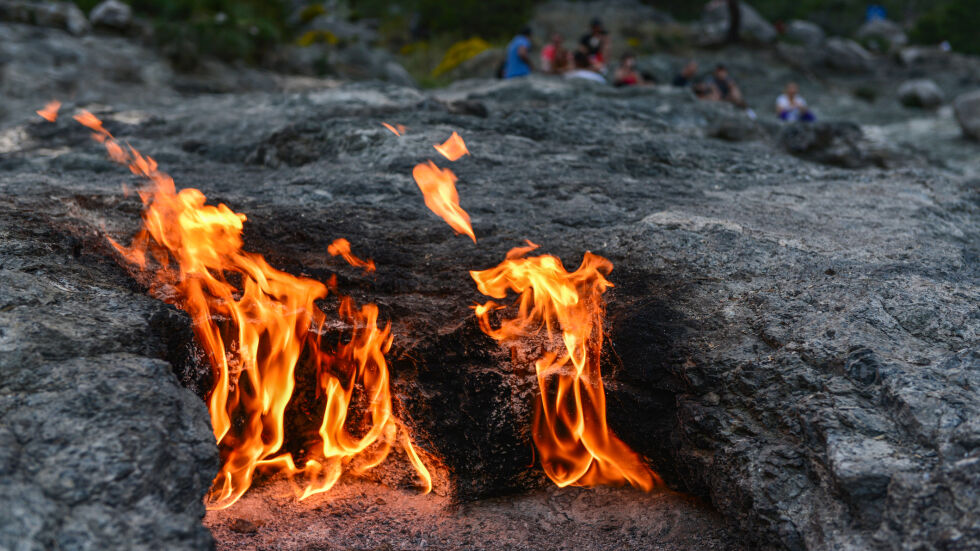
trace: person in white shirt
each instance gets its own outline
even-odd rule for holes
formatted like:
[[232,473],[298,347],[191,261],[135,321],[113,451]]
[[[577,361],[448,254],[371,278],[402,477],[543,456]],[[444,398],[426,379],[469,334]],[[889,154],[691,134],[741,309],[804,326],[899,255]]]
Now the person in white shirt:
[[580,51],[574,53],[574,69],[564,74],[564,77],[570,79],[578,79],[587,80],[603,84],[608,84],[606,80],[603,76],[591,69],[591,65],[587,55]]
[[815,120],[814,114],[810,111],[805,100],[799,93],[798,85],[794,82],[789,82],[786,87],[783,94],[779,95],[776,101],[776,108],[777,114],[781,120],[789,122],[802,121],[810,122]]

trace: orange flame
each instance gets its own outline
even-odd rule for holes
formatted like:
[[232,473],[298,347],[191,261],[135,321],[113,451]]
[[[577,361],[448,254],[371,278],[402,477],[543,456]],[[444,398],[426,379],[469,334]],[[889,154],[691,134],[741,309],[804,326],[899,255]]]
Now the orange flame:
[[474,307],[481,329],[499,342],[514,342],[540,334],[543,328],[547,342],[545,351],[535,364],[541,397],[536,401],[532,434],[545,474],[560,487],[571,485],[628,484],[650,491],[661,479],[647,467],[641,458],[607,428],[604,390],[600,370],[600,353],[603,340],[603,322],[605,307],[602,295],[612,284],[606,278],[613,266],[607,259],[587,252],[576,272],[567,272],[558,258],[548,255],[526,258],[526,254],[538,246],[528,241],[528,246],[512,249],[504,262],[492,269],[470,272],[481,293],[502,300],[510,290],[519,294],[516,317],[502,320],[498,329],[491,327],[490,311],[505,308],[492,301]]
[[[353,332],[351,340],[328,353],[320,343],[327,317],[314,303],[327,296],[328,288],[318,281],[285,273],[269,266],[261,255],[244,252],[241,233],[246,217],[221,204],[212,207],[200,191],[188,188],[177,192],[172,178],[159,170],[155,161],[130,147],[122,147],[92,114],[84,111],[74,118],[95,132],[94,137],[104,144],[111,158],[149,181],[140,194],[144,204],[143,225],[129,248],[110,241],[123,257],[145,271],[151,259],[157,265],[150,291],[190,313],[196,335],[205,350],[214,372],[214,385],[208,400],[214,434],[221,450],[222,464],[208,499],[210,508],[225,508],[236,502],[250,486],[258,468],[305,479],[305,486],[296,489],[300,499],[331,489],[347,466],[360,473],[383,462],[399,434],[404,449],[429,492],[432,479],[412,445],[406,428],[393,414],[385,354],[391,346],[390,326],[377,327],[378,309],[372,303],[358,310],[347,296],[342,298],[339,314]],[[318,440],[305,447],[316,451],[298,468],[291,454],[281,450],[285,440],[284,415],[295,386],[295,371],[302,361],[312,361],[317,372],[318,395],[326,402]],[[349,417],[355,386],[367,393],[366,433],[358,439],[348,433]]]
[[476,243],[476,238],[470,223],[470,218],[467,212],[460,207],[458,194],[455,185],[457,179],[454,173],[448,169],[441,169],[432,162],[428,162],[416,165],[413,171],[413,176],[424,196],[426,206],[432,211],[444,219],[456,232],[468,235]]
[[406,130],[406,128],[404,125],[398,124],[394,126],[384,122],[381,123],[381,124],[397,136],[400,136],[404,134]]
[[61,106],[61,102],[54,100],[45,105],[43,109],[36,111],[37,114],[47,121],[52,123],[57,120],[58,112]]
[[362,260],[352,254],[350,243],[347,239],[339,238],[328,246],[327,251],[332,256],[342,256],[350,265],[363,268],[367,272],[373,272],[377,269],[372,259]]
[[454,131],[448,140],[440,145],[434,145],[433,147],[446,158],[451,161],[456,161],[464,155],[470,154],[462,138]]

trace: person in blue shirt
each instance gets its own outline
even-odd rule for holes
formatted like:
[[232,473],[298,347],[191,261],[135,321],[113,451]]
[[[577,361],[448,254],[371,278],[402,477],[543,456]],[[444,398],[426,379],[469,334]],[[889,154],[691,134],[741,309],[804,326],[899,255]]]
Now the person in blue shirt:
[[505,63],[503,73],[504,79],[527,76],[531,73],[530,51],[532,47],[531,38],[531,28],[525,27],[507,46]]

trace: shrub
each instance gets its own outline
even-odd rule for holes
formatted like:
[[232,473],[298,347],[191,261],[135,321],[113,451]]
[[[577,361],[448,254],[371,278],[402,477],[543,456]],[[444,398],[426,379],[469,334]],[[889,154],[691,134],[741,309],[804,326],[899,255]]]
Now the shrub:
[[936,5],[919,19],[910,34],[911,40],[918,43],[931,44],[937,44],[945,40],[949,42],[954,50],[966,53],[980,54],[980,35],[977,31],[977,18],[980,13],[980,0],[950,0]]

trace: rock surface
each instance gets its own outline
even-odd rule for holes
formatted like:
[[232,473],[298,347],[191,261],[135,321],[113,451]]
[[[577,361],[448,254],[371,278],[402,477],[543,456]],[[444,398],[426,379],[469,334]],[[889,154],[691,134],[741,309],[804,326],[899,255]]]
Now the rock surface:
[[853,40],[839,37],[831,37],[826,41],[824,51],[824,63],[830,68],[846,72],[859,73],[865,73],[871,70],[874,64],[874,57],[858,43]]
[[964,94],[956,98],[953,105],[956,117],[965,135],[976,140],[980,140],[980,90],[970,93]]
[[91,29],[91,25],[83,12],[73,2],[36,2],[24,0],[2,0],[0,4],[0,21],[31,24],[65,30],[76,36],[85,34]]
[[908,39],[901,27],[897,23],[884,19],[874,19],[863,24],[858,30],[855,35],[857,39],[873,50],[884,53],[891,53],[903,47],[908,43]]
[[[433,93],[376,82],[290,93],[274,90],[222,95],[96,93],[88,104],[114,134],[157,159],[182,187],[193,187],[247,215],[246,246],[282,269],[326,280],[332,273],[358,301],[375,301],[393,325],[392,371],[397,403],[425,450],[443,457],[454,483],[438,490],[464,501],[547,487],[529,448],[528,419],[535,379],[518,353],[500,349],[476,329],[469,306],[481,299],[466,271],[495,266],[509,249],[530,238],[574,268],[588,249],[615,263],[608,300],[609,341],[604,359],[610,426],[676,488],[704,497],[743,534],[731,547],[774,549],[972,548],[980,541],[977,502],[980,472],[980,315],[980,207],[975,145],[957,137],[951,112],[912,122],[896,100],[870,105],[841,93],[857,81],[803,82],[809,102],[852,121],[837,134],[891,142],[923,160],[887,170],[872,162],[851,170],[791,155],[765,120],[736,142],[710,137],[734,112],[668,87],[613,89],[538,77],[515,81],[471,80]],[[198,524],[200,497],[213,474],[213,442],[202,405],[180,390],[162,358],[178,371],[185,361],[166,352],[188,350],[186,321],[127,282],[103,243],[106,234],[125,241],[138,227],[139,202],[119,190],[138,183],[65,115],[51,126],[27,112],[4,120],[0,174],[5,242],[27,244],[0,248],[0,264],[13,309],[0,304],[2,357],[3,417],[0,439],[32,437],[31,461],[0,456],[0,483],[12,496],[43,495],[2,528],[42,549],[56,540],[100,549],[123,533],[202,548],[210,543]],[[473,153],[450,165],[479,242],[460,238],[425,208],[410,171],[455,129]],[[769,103],[778,83],[801,75],[765,54],[724,52],[751,101]],[[140,426],[139,446],[110,449],[97,478],[70,461],[39,463],[37,457],[59,457],[67,441],[87,460],[103,441],[75,431],[81,410],[116,443]],[[379,265],[372,277],[346,266],[323,251],[338,236]],[[64,515],[106,510],[119,498],[129,509],[96,517],[120,522],[61,525]],[[61,396],[76,400],[50,405],[47,419],[33,417],[33,405]],[[261,527],[247,520],[226,526],[262,536]],[[409,132],[397,138],[379,123],[405,124]],[[39,372],[55,396],[23,374]],[[379,523],[397,542],[399,525]],[[502,548],[504,542],[480,541],[484,549]]]
[[917,79],[902,83],[898,90],[898,96],[903,105],[908,107],[927,108],[935,108],[942,104],[945,98],[943,93],[939,86],[933,81],[929,79]]
[[128,28],[132,22],[132,10],[129,5],[117,0],[105,0],[93,8],[89,14],[89,18],[92,24],[97,27],[105,27],[117,30],[124,30]]
[[211,535],[200,524],[205,509],[201,501],[217,467],[217,454],[204,405],[190,390],[181,388],[168,363],[168,347],[178,343],[162,341],[164,327],[180,325],[177,312],[139,293],[122,271],[87,252],[82,240],[67,237],[60,225],[72,223],[64,217],[51,218],[24,210],[20,199],[26,186],[38,192],[50,185],[46,177],[27,175],[0,181],[0,444],[0,549],[205,549],[212,545]]
[[[702,14],[701,23],[701,37],[700,41],[702,45],[714,45],[723,44],[726,40],[729,27],[729,10],[727,2],[714,0],[706,4]],[[741,21],[740,22],[739,37],[742,41],[764,44],[774,42],[778,36],[776,29],[745,1],[740,1],[739,5]]]
[[786,38],[790,40],[811,48],[816,48],[822,45],[826,37],[825,33],[819,25],[808,21],[798,20],[793,20],[788,23],[786,34]]

